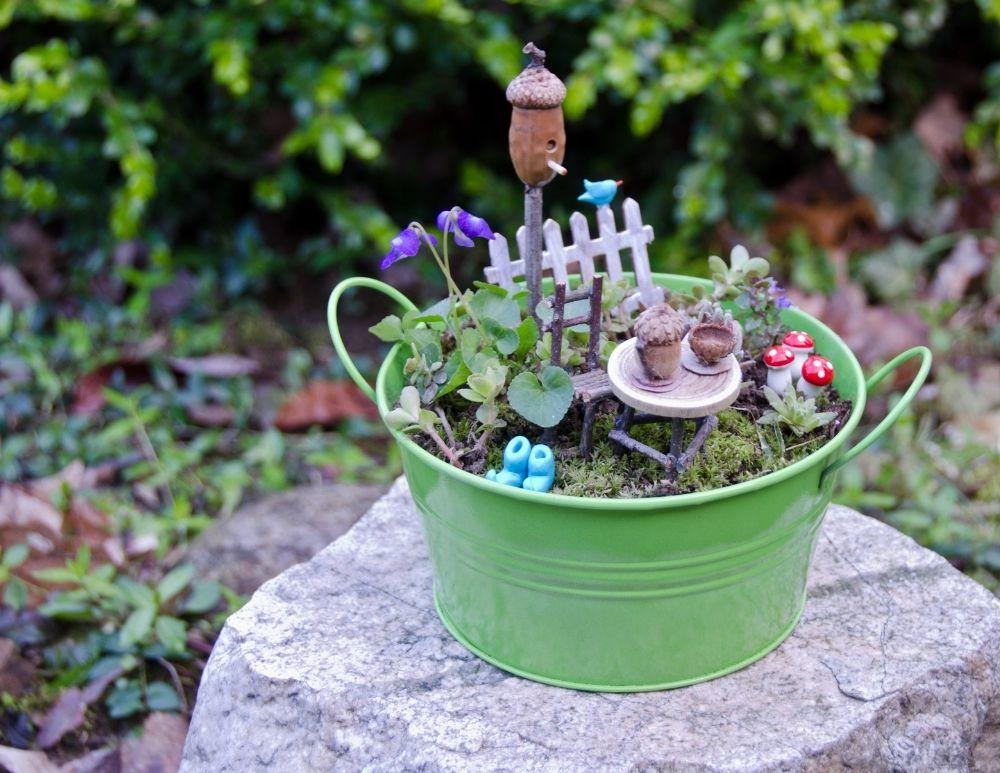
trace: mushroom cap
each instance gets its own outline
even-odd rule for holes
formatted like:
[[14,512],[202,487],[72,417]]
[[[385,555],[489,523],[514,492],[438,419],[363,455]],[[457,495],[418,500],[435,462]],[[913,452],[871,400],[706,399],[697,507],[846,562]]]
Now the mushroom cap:
[[652,346],[665,345],[678,342],[683,338],[687,326],[685,318],[666,303],[661,303],[650,307],[641,313],[636,320],[634,326],[635,334],[641,346]]
[[532,56],[532,60],[509,84],[506,90],[506,98],[515,107],[526,109],[546,109],[560,107],[566,96],[566,87],[562,81],[544,66],[545,53],[529,42],[522,51]]
[[807,349],[811,350],[814,346],[814,342],[812,338],[809,334],[802,331],[793,330],[784,336],[783,345],[793,349]]
[[830,384],[834,377],[834,367],[830,361],[818,355],[814,355],[807,358],[803,364],[802,369],[802,376],[809,383],[815,386],[826,386]]
[[794,355],[791,349],[783,345],[778,345],[770,348],[765,352],[763,359],[764,363],[769,367],[774,368],[788,366],[794,361]]

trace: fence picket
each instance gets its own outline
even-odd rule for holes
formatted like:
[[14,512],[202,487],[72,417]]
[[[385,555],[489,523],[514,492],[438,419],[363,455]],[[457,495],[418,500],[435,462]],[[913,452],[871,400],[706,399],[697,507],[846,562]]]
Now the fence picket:
[[634,199],[628,198],[623,202],[623,216],[625,224],[625,230],[621,235],[631,249],[636,283],[639,289],[639,298],[644,306],[649,307],[664,300],[663,289],[653,284],[646,245],[654,240],[652,226],[643,224],[639,205]]
[[551,267],[555,283],[564,283],[569,290],[566,267],[567,261],[566,249],[564,249],[562,233],[559,225],[554,219],[547,219],[543,226],[544,243],[546,248],[543,253],[543,266],[548,262]]
[[[598,236],[592,239],[587,216],[575,211],[569,219],[572,244],[564,243],[562,229],[558,222],[550,219],[543,224],[544,249],[542,255],[542,268],[551,270],[555,282],[567,282],[568,267],[577,264],[584,284],[591,284],[598,269],[594,259],[604,257],[604,271],[612,282],[623,278],[621,250],[630,250],[637,291],[623,301],[621,305],[625,311],[633,311],[641,305],[647,307],[663,301],[665,293],[652,280],[647,246],[654,238],[653,226],[643,223],[639,205],[634,199],[626,198],[622,206],[624,230],[618,231],[612,209],[606,205],[598,206],[596,213]],[[490,262],[484,273],[488,282],[510,289],[514,289],[516,280],[525,274],[524,257],[512,261],[508,242],[502,235],[496,234],[489,246]],[[525,255],[525,228],[521,225],[515,236],[519,255]]]
[[577,259],[582,280],[584,284],[588,285],[592,283],[595,273],[594,257],[600,255],[599,249],[595,249],[595,243],[591,240],[588,221],[585,215],[577,211],[570,216],[570,228],[573,239],[573,245],[577,251]]

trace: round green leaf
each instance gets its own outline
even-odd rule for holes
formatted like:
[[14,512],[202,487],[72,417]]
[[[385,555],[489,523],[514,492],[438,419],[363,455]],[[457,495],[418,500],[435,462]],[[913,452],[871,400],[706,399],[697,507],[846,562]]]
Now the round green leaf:
[[540,378],[531,372],[520,373],[513,379],[508,389],[508,400],[512,408],[525,419],[541,427],[555,426],[567,412],[572,402],[574,392],[572,382],[568,374],[561,368],[549,365],[542,370]]

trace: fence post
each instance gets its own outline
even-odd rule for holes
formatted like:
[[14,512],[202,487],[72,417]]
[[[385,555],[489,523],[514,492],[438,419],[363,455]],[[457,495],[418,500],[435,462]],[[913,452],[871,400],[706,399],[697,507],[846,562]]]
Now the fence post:
[[647,308],[664,300],[664,290],[653,283],[646,244],[653,240],[653,227],[643,223],[638,203],[632,197],[623,201],[623,217],[625,225],[625,231],[622,235],[627,245],[631,248],[632,262],[641,301]]
[[494,238],[488,244],[490,261],[493,271],[487,270],[487,280],[509,290],[513,290],[515,286],[508,245],[506,238],[498,233],[494,233]]

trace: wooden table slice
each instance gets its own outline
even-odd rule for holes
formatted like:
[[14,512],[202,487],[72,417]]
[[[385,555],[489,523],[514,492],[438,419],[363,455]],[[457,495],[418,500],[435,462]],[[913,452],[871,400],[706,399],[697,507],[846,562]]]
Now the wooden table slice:
[[729,367],[716,375],[699,375],[680,366],[672,378],[661,382],[651,381],[645,372],[636,351],[636,339],[633,338],[619,345],[611,355],[607,370],[613,392],[618,399],[635,409],[659,416],[675,418],[697,418],[715,414],[732,404],[738,396],[743,374],[734,355],[728,355]]

